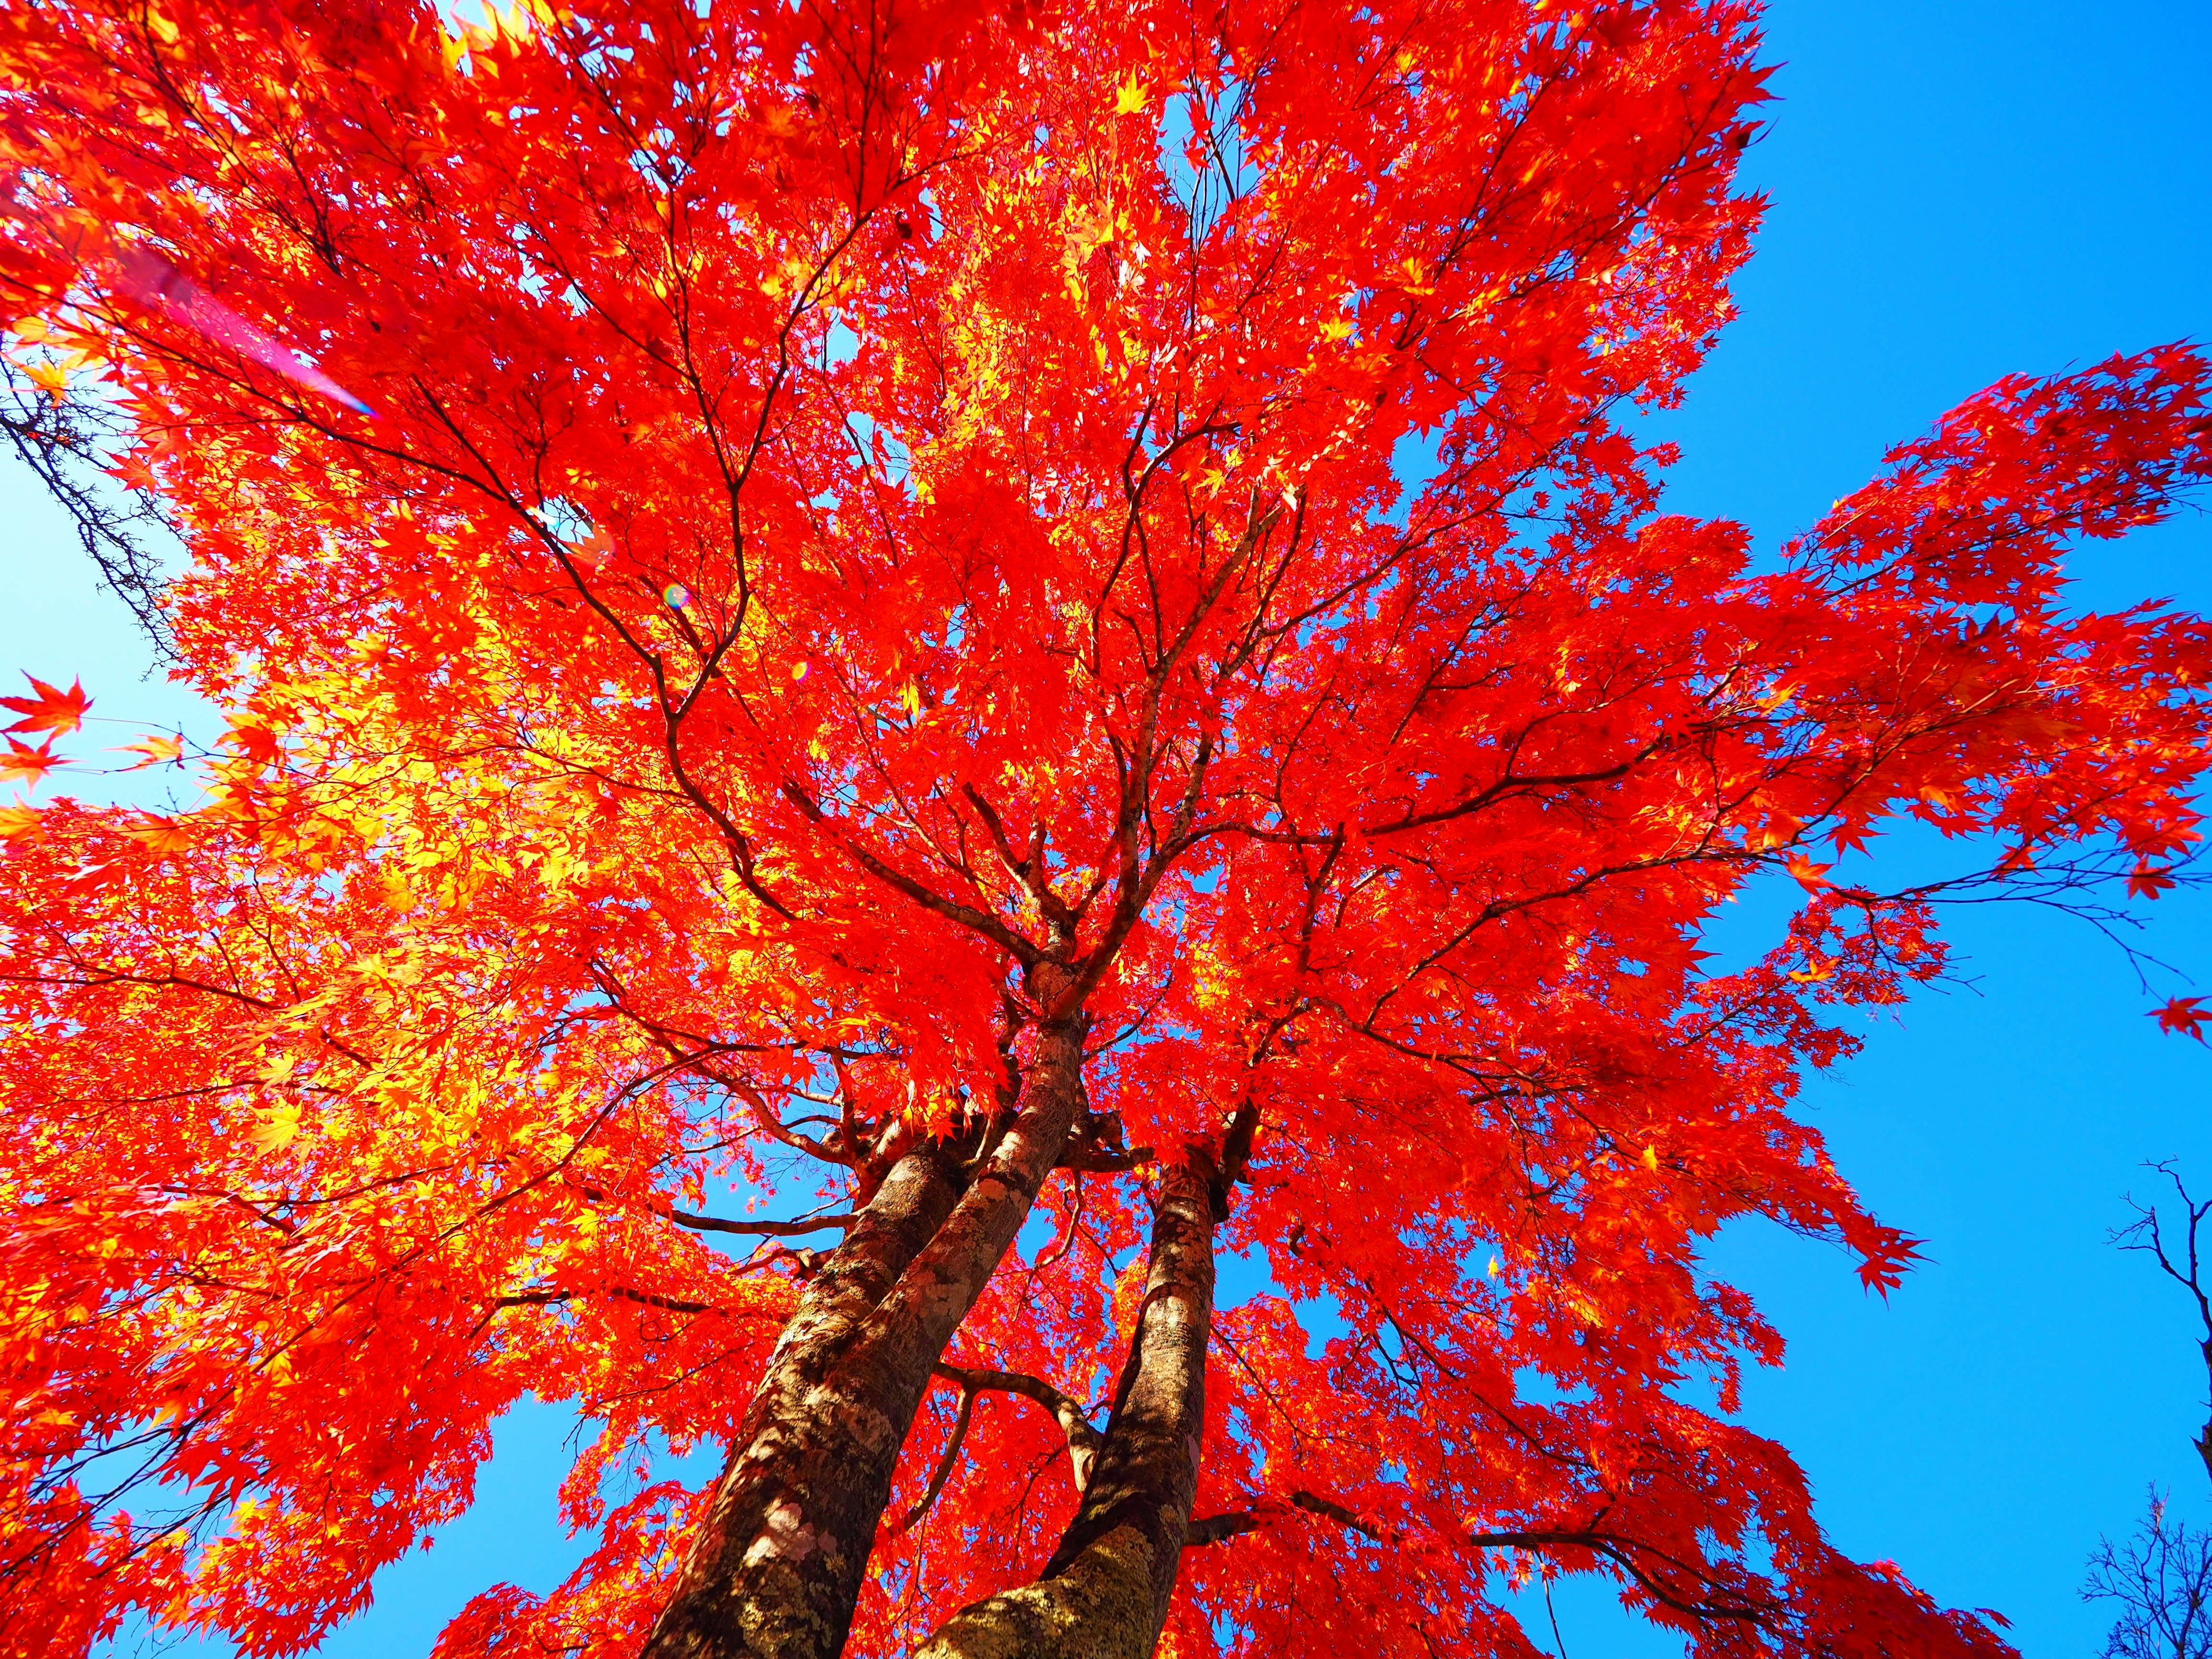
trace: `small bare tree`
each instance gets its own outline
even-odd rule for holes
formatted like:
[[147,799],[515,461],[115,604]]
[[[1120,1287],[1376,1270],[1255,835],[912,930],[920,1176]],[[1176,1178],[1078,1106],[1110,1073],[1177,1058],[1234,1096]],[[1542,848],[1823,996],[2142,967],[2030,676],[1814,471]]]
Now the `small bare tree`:
[[2085,1601],[2118,1601],[2122,1609],[2104,1648],[2104,1659],[2212,1659],[2212,1535],[2167,1518],[2166,1499],[2153,1487],[2146,1523],[2118,1549],[2104,1539],[2091,1560],[2089,1577],[2081,1593]]
[[[2113,1239],[2121,1248],[2151,1254],[2165,1273],[2190,1292],[2197,1305],[2203,1335],[2199,1344],[2208,1370],[2208,1389],[2212,1390],[2212,1304],[2200,1267],[2200,1230],[2207,1216],[2212,1214],[2212,1200],[2197,1203],[2169,1160],[2148,1166],[2167,1177],[2179,1198],[2183,1236],[2170,1247],[2157,1206],[2138,1203],[2130,1196],[2127,1200],[2136,1218],[2114,1234]],[[2194,1443],[2209,1475],[2212,1475],[2212,1395],[2208,1395],[2208,1421]]]

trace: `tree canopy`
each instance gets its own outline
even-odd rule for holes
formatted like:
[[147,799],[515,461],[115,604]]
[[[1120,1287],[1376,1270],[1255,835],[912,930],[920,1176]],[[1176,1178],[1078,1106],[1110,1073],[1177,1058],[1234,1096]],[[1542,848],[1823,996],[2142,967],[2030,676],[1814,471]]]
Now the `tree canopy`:
[[[1826,1541],[1789,1453],[1733,1420],[1741,1364],[1779,1363],[1782,1338],[1699,1252],[1735,1217],[1839,1241],[1871,1288],[1898,1284],[1916,1243],[1869,1213],[1792,1103],[1801,1076],[1856,1047],[1847,1018],[1942,972],[1947,899],[2155,897],[2196,843],[2212,630],[2168,608],[2082,614],[2063,585],[2070,552],[2161,517],[2212,469],[2206,362],[2172,346],[1974,397],[1774,556],[1735,524],[1668,516],[1637,411],[1672,403],[1722,325],[1761,206],[1733,184],[1763,93],[1749,0],[1326,0],[526,3],[477,27],[408,0],[43,0],[0,12],[0,285],[26,443],[157,504],[191,562],[146,602],[184,679],[225,714],[216,744],[143,744],[191,793],[169,813],[33,799],[0,809],[0,1649],[80,1654],[131,1617],[221,1632],[252,1656],[301,1652],[366,1600],[372,1573],[467,1505],[495,1418],[526,1395],[574,1403],[594,1428],[562,1490],[590,1558],[550,1595],[487,1586],[437,1654],[1106,1653],[1534,1656],[1513,1591],[1588,1573],[1705,1656],[1999,1655],[2000,1635]],[[30,784],[82,756],[84,690],[31,683],[3,763]],[[1778,878],[1798,897],[1763,955],[1729,963],[1703,948],[1719,906]],[[656,1454],[706,1443],[730,1460],[708,1489],[665,1478]],[[80,491],[94,550],[126,544]]]

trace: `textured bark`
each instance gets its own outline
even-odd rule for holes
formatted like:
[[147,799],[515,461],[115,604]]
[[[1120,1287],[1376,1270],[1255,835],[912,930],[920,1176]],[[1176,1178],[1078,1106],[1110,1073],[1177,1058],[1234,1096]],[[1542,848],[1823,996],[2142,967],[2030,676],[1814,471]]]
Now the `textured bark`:
[[[834,1313],[801,1330],[805,1308],[781,1345],[672,1598],[646,1645],[647,1659],[831,1659],[842,1648],[879,1519],[888,1501],[896,1459],[939,1355],[1013,1240],[1081,1112],[1081,1018],[1074,1016],[1042,1032],[1011,1126],[963,1193],[942,1170],[928,1186],[934,1220],[908,1249],[892,1282],[867,1299],[858,1279]],[[867,1231],[867,1218],[905,1176],[910,1153],[870,1203],[846,1249]]]
[[1220,1183],[1209,1159],[1165,1170],[1152,1235],[1148,1281],[1107,1434],[1078,1511],[1036,1583],[974,1603],[946,1624],[917,1652],[916,1659],[1146,1659],[1154,1650],[1167,1614],[1195,1494],[1204,1424],[1204,1383],[1214,1285],[1213,1237]]

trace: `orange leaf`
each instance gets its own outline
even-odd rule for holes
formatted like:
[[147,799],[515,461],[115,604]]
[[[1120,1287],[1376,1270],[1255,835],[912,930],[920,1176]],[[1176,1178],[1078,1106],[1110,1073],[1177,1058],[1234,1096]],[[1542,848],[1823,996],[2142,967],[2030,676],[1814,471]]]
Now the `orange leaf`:
[[4,751],[0,751],[0,781],[22,780],[35,783],[56,766],[67,763],[65,760],[52,752],[51,739],[34,749],[11,738]]
[[1822,888],[1832,885],[1825,874],[1834,866],[1813,863],[1807,855],[1801,853],[1790,856],[1787,866],[1789,872],[1808,892],[1818,893]]

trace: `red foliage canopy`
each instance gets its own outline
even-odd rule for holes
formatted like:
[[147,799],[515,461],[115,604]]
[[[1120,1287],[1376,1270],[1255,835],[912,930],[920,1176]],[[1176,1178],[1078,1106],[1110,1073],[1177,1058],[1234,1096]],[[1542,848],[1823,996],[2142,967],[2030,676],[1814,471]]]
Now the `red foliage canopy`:
[[[1867,1215],[1790,1103],[1800,1073],[1855,1046],[1833,1018],[1940,971],[1937,902],[1960,889],[2157,887],[2194,840],[2212,637],[2194,617],[2070,611],[2061,556],[2157,517],[2212,467],[2204,362],[2178,348],[1990,388],[1771,560],[1735,525],[1667,517],[1627,410],[1669,403],[1723,320],[1758,206],[1730,188],[1762,84],[1747,0],[1249,0],[1249,4],[529,3],[478,29],[399,0],[64,0],[0,13],[0,283],[21,374],[128,418],[115,476],[167,504],[193,558],[161,600],[182,673],[229,721],[212,753],[151,742],[205,792],[178,812],[7,807],[0,906],[0,1646],[80,1653],[131,1613],[295,1652],[366,1600],[370,1573],[467,1504],[493,1419],[526,1393],[574,1402],[597,1427],[563,1492],[594,1553],[551,1595],[489,1590],[438,1651],[635,1653],[665,1601],[708,1496],[652,1474],[656,1447],[745,1443],[747,1401],[847,1213],[925,1141],[985,1166],[1067,1039],[1082,1077],[1029,1231],[966,1290],[859,1591],[855,1651],[907,1648],[975,1596],[1032,1578],[1075,1509],[1103,1402],[1147,1308],[1145,1231],[1179,1170],[1216,1170],[1218,1246],[1266,1273],[1212,1314],[1197,1497],[1176,1498],[1176,1653],[1534,1654],[1504,1593],[1538,1574],[1594,1572],[1708,1656],[1998,1653],[1996,1636],[1824,1541],[1788,1454],[1731,1421],[1741,1360],[1778,1361],[1781,1340],[1698,1255],[1722,1222],[1750,1214],[1847,1243],[1870,1286],[1895,1285],[1913,1243]],[[1721,974],[1698,945],[1715,908],[1779,871],[1803,898],[1765,956]],[[82,698],[35,684],[18,725],[35,779]],[[1881,842],[1916,823],[1942,833],[1946,873],[1899,886]]]

